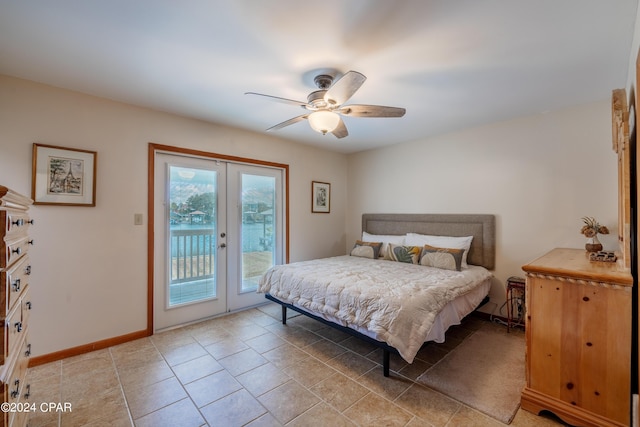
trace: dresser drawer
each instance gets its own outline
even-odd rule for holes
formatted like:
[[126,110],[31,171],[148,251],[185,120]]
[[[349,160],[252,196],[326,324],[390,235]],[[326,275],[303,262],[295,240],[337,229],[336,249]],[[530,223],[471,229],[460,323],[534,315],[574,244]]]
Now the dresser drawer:
[[8,210],[0,212],[0,223],[4,225],[4,232],[5,237],[8,237],[19,234],[26,235],[31,224],[33,224],[33,220],[29,216],[27,211],[21,211]]
[[33,242],[34,241],[27,236],[18,237],[9,239],[5,239],[5,244],[0,247],[0,251],[1,255],[0,260],[0,268],[6,268],[26,253]]
[[20,259],[5,271],[0,271],[0,319],[5,318],[8,313],[22,294],[29,282],[31,271],[31,265],[28,253]]
[[20,304],[19,306],[14,307],[5,320],[4,336],[4,347],[2,364],[6,363],[9,356],[17,351],[17,347],[24,335],[25,328],[22,322],[22,308]]
[[[5,374],[2,385],[2,392],[4,399],[3,401],[8,403],[10,408],[17,409],[19,403],[27,403],[30,396],[30,385],[26,384],[26,376],[30,354],[30,346],[28,339],[24,339],[21,343],[19,352],[11,359],[9,369]],[[17,425],[24,425],[24,424],[19,412],[12,411],[12,412],[2,414],[5,418],[4,422],[6,426]],[[22,424],[18,423],[19,420]]]

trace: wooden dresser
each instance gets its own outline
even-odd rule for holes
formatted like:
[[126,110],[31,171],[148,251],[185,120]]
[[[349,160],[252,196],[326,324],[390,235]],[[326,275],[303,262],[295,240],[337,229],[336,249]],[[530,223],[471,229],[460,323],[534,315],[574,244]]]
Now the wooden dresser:
[[632,295],[633,280],[629,271],[622,270],[616,263],[590,262],[586,251],[582,249],[556,249],[522,267],[526,274],[526,384],[521,397],[522,408],[537,414],[544,409],[550,411],[572,425],[583,426],[628,426],[630,422],[630,398]]
[[29,257],[29,249],[33,242],[28,235],[28,231],[33,222],[27,210],[32,203],[31,199],[14,192],[4,186],[0,186],[0,284],[0,318],[4,327],[4,338],[0,345],[0,383],[2,387],[2,419],[0,426],[25,426],[29,413],[23,409],[30,394],[30,386],[24,383],[31,349],[28,337],[28,321],[31,308],[30,295],[30,281],[31,265]]

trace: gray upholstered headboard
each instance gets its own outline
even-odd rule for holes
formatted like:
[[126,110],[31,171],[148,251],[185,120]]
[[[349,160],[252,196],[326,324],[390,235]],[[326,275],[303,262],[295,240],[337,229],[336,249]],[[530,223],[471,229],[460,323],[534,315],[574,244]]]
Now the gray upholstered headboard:
[[474,236],[468,256],[468,263],[483,266],[488,269],[493,270],[495,262],[495,216],[488,214],[362,214],[362,230],[372,234],[403,235],[409,232],[423,234],[446,236]]

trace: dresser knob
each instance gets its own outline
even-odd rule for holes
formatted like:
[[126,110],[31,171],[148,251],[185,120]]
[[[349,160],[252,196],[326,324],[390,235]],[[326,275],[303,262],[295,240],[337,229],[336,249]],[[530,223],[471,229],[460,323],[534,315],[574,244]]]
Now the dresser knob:
[[20,255],[21,253],[22,252],[20,247],[18,247],[14,249],[13,248],[11,252],[16,254]]
[[21,281],[20,279],[16,279],[16,280],[12,285],[15,292],[18,292],[20,289]]
[[24,271],[26,275],[30,275],[31,273],[31,265],[27,265],[29,266],[26,266]]
[[30,384],[27,384],[25,388],[26,388],[26,392],[23,396],[24,398],[29,399],[30,395]]
[[25,304],[28,310],[31,310],[32,309],[32,305],[31,301],[27,301],[26,303],[25,301]]
[[14,325],[16,329],[17,332],[22,332],[22,322],[16,322]]
[[34,244],[34,240],[32,239],[28,241],[29,246],[30,245],[33,245]]
[[29,344],[31,343],[27,344],[27,350],[25,352],[25,356],[28,357],[30,356],[31,352],[31,344]]
[[24,224],[24,219],[18,219],[14,221],[12,221],[12,225],[21,226],[25,225]]
[[31,219],[27,221],[28,224],[33,225],[34,225],[35,222],[34,219]]

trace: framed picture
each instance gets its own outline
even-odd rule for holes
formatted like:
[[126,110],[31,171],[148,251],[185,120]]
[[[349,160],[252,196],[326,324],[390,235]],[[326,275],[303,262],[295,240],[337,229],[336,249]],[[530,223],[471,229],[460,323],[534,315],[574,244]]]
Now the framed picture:
[[97,153],[93,151],[74,149],[33,143],[32,170],[32,198],[35,204],[46,205],[95,206],[96,172]]
[[313,213],[330,213],[330,183],[312,181],[312,209],[311,209]]

